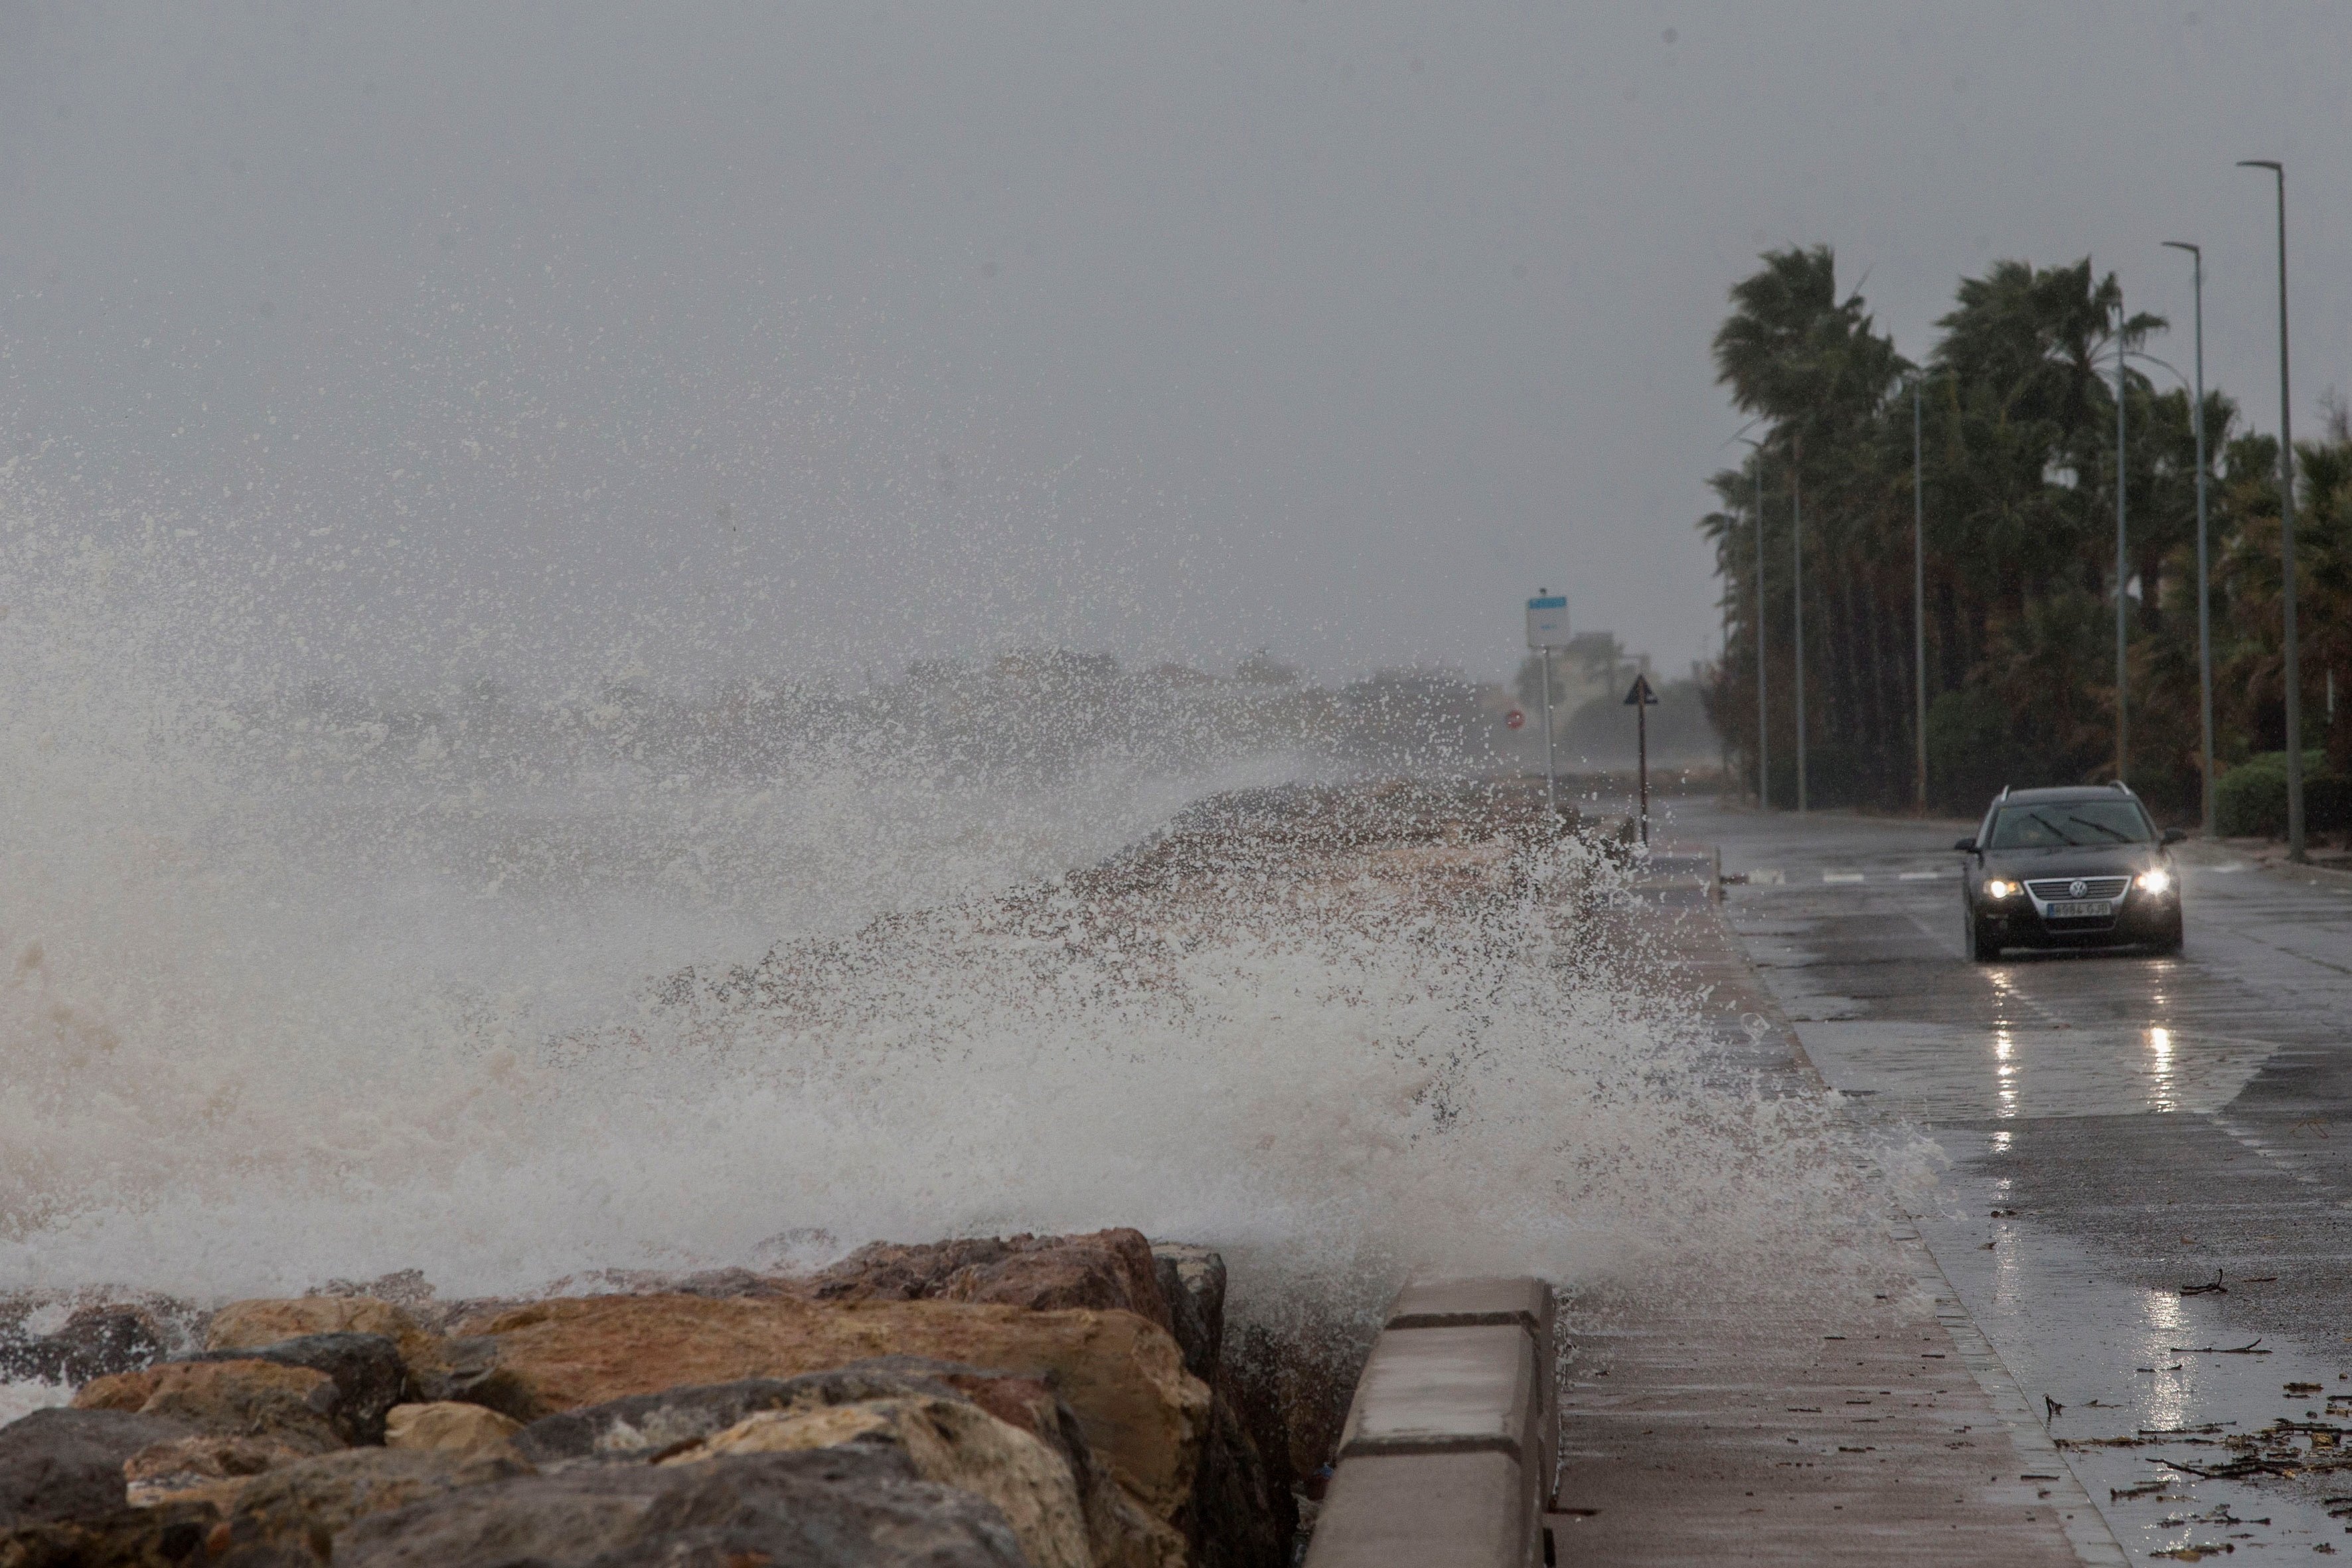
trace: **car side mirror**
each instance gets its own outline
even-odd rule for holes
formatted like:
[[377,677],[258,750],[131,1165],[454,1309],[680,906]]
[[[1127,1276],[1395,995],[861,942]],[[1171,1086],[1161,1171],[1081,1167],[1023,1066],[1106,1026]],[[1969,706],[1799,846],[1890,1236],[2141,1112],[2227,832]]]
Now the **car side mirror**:
[[2163,829],[2160,842],[2167,846],[2185,841],[2188,836],[2185,830],[2176,827]]
[[1964,852],[1973,852],[1978,848],[1977,840],[1973,837],[1966,837],[1958,840],[1953,845],[1954,851]]

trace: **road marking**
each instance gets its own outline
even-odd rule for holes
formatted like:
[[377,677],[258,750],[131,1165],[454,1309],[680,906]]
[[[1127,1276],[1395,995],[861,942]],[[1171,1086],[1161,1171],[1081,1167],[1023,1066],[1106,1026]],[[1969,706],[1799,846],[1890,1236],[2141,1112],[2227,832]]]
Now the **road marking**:
[[1898,879],[1904,881],[1926,881],[1945,879],[1952,874],[1945,871],[1908,871],[1901,873]]
[[1784,872],[1776,868],[1757,868],[1749,871],[1749,882],[1755,885],[1781,885],[1784,880]]
[[1864,874],[1858,872],[1832,871],[1823,871],[1822,875],[1822,881],[1826,884],[1856,884],[1865,881]]

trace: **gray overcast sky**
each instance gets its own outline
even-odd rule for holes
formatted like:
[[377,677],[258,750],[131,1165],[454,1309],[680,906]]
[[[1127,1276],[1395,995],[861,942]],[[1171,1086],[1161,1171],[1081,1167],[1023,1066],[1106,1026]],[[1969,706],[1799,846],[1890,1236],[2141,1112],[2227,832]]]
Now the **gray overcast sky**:
[[151,511],[241,550],[310,561],[270,591],[340,607],[320,620],[357,663],[603,658],[645,637],[682,668],[854,667],[1047,639],[1223,666],[1259,643],[1328,674],[1433,659],[1499,674],[1516,658],[1520,595],[1564,584],[1575,616],[1676,667],[1715,646],[1715,588],[1693,522],[1734,426],[1706,354],[1728,285],[1764,247],[1824,240],[1915,357],[1959,276],[2001,256],[2118,268],[2131,305],[2177,321],[2168,356],[2187,365],[2188,265],[2160,239],[2207,244],[2209,375],[2276,427],[2270,187],[2235,158],[2289,162],[2299,417],[2352,375],[2352,5],[1427,5],[1255,0],[1239,5],[61,5],[0,12],[0,438],[18,452],[14,508],[123,528]]

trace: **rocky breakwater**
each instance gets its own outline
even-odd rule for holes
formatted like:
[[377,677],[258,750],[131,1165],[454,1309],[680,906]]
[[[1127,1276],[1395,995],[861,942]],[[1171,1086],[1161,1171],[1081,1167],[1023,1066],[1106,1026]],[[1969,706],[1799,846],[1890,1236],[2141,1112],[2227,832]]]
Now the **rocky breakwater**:
[[137,1331],[77,1330],[81,1381],[70,1407],[40,1410],[0,1429],[0,1568],[194,1563],[273,1568],[301,1564],[898,1563],[1017,1568],[1280,1568],[1291,1552],[1290,1488],[1236,1415],[1222,1358],[1223,1269],[1215,1254],[1118,1231],[868,1247],[816,1276],[607,1277],[597,1294],[455,1305],[341,1294],[235,1303]]

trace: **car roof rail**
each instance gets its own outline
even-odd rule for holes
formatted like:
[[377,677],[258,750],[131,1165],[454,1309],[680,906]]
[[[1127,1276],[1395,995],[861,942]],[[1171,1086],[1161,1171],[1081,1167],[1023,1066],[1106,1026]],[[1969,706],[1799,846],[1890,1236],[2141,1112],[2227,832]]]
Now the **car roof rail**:
[[2119,778],[2111,782],[2111,787],[2127,795],[2134,793],[2124,780]]
[[2011,785],[2004,783],[1995,801],[2005,800],[2011,793]]

